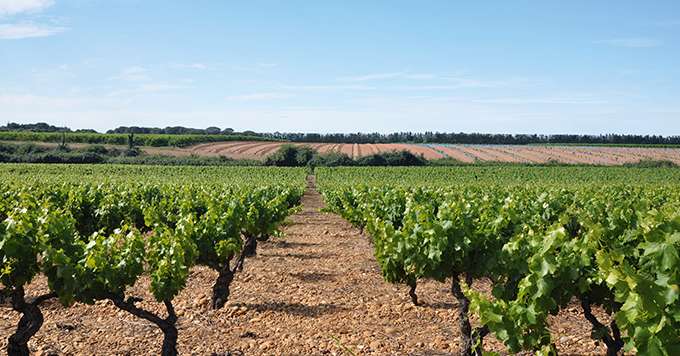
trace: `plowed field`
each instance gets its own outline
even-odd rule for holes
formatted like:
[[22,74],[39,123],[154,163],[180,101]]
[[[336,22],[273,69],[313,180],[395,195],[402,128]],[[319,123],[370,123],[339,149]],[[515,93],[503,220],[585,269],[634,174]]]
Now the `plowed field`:
[[[633,163],[642,160],[667,160],[680,164],[680,149],[670,148],[601,147],[573,146],[469,145],[433,144],[344,144],[322,143],[296,143],[296,145],[307,145],[322,153],[335,152],[340,152],[355,158],[382,152],[407,150],[415,154],[422,155],[427,159],[451,158],[468,163],[489,161],[523,163],[546,163],[551,161],[572,164],[621,165],[627,163]],[[170,153],[178,155],[186,155],[190,154],[214,156],[223,156],[239,159],[262,159],[274,152],[285,143],[281,142],[242,142],[211,143],[199,145],[183,149],[168,150],[154,153]]]

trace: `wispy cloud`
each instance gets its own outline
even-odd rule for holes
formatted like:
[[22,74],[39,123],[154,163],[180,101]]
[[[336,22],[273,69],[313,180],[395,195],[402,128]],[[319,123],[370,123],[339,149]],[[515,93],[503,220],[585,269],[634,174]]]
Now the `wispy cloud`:
[[342,77],[338,78],[339,81],[348,82],[361,82],[383,80],[399,79],[414,80],[423,80],[434,79],[437,77],[433,74],[419,73],[397,72],[391,72],[389,73],[375,73],[353,76]]
[[245,65],[236,65],[230,66],[231,70],[242,72],[253,72],[260,73],[268,71],[279,66],[279,64],[274,62],[257,62],[257,63]]
[[170,67],[173,67],[171,68],[182,69],[206,70],[210,67],[206,64],[202,63],[182,63],[180,64],[174,64]]
[[110,78],[110,79],[126,81],[134,81],[136,82],[141,81],[145,81],[151,79],[146,68],[139,66],[132,66],[128,67],[122,69],[119,74]]
[[145,83],[136,86],[130,89],[126,89],[118,90],[108,93],[107,97],[126,97],[137,96],[141,94],[145,94],[162,93],[189,88],[187,86],[183,85],[168,83]]
[[0,39],[7,40],[46,37],[60,33],[66,30],[64,27],[58,27],[32,24],[28,23],[22,24],[0,24]]
[[289,93],[273,92],[262,92],[258,93],[254,93],[238,95],[229,96],[225,97],[226,100],[231,101],[257,101],[268,100],[283,99],[292,97],[293,95]]
[[0,0],[0,16],[5,15],[15,15],[29,12],[36,12],[41,11],[53,5],[55,1],[51,0]]
[[484,104],[504,104],[515,105],[538,104],[547,104],[584,105],[607,104],[607,101],[595,98],[583,97],[544,97],[522,98],[506,97],[508,98],[499,98],[477,99],[470,100],[470,102]]
[[30,21],[32,16],[29,14],[40,12],[50,7],[54,4],[54,0],[0,0],[0,18],[9,17],[13,19],[12,23],[0,23],[0,40],[14,40],[32,38],[48,37],[65,31],[66,27],[44,24],[36,24]]
[[321,91],[344,90],[350,90],[363,91],[376,90],[377,88],[372,86],[362,85],[335,85],[331,84],[329,85],[284,85],[280,86],[281,89],[288,90],[314,91]]
[[632,37],[630,38],[621,38],[605,40],[598,41],[594,42],[598,44],[603,44],[617,47],[632,48],[649,48],[658,47],[663,45],[662,41],[657,39],[640,37]]

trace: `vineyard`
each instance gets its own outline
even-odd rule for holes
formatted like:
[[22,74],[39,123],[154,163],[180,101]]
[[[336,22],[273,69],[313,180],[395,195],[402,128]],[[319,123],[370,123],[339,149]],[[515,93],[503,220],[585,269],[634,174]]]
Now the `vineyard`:
[[588,353],[670,355],[680,354],[680,208],[680,171],[674,168],[469,166],[461,167],[413,167],[317,168],[313,178],[305,169],[262,167],[178,167],[91,165],[20,165],[0,165],[0,344],[10,355],[47,354],[318,354],[452,354],[480,355],[484,352],[552,354]]
[[[0,193],[0,249],[2,296],[21,317],[14,333],[8,338],[7,351],[9,355],[29,355],[28,343],[44,324],[40,305],[55,298],[66,308],[77,302],[89,304],[104,300],[110,301],[119,309],[156,325],[163,334],[162,355],[177,354],[178,320],[172,300],[185,288],[190,269],[197,265],[209,267],[218,273],[213,285],[203,286],[212,289],[211,305],[215,309],[222,308],[228,300],[234,275],[244,268],[246,257],[255,255],[258,240],[266,240],[277,233],[279,225],[295,210],[303,193],[305,172],[301,170],[240,169],[173,169],[112,167],[36,166],[3,166]],[[138,306],[140,297],[126,293],[142,276],[149,276],[152,296],[166,308],[163,314]],[[40,273],[47,278],[48,291],[28,300],[26,287]]]
[[[370,235],[378,262],[386,281],[407,285],[412,303],[418,304],[418,282],[427,279],[441,281],[450,280],[451,292],[457,303],[461,350],[464,355],[482,354],[484,338],[491,333],[512,352],[528,351],[546,355],[557,354],[557,349],[549,331],[548,319],[577,301],[592,328],[592,337],[605,344],[609,355],[616,355],[623,351],[649,355],[674,355],[680,353],[680,258],[680,205],[677,173],[670,171],[637,171],[594,169],[507,170],[501,169],[457,171],[447,170],[374,170],[368,171],[323,169],[318,174],[320,187],[330,208]],[[611,321],[608,326],[591,312],[594,306],[602,307]],[[491,283],[491,294],[475,290],[475,284],[482,279]],[[470,316],[475,316],[478,325],[473,327]]]

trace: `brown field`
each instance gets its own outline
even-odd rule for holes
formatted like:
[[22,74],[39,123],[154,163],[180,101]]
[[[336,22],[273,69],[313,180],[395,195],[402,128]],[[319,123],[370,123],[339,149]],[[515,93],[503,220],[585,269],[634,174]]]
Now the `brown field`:
[[[322,153],[339,152],[355,158],[382,152],[407,150],[415,154],[422,155],[427,159],[451,158],[468,163],[479,162],[546,163],[552,161],[571,164],[618,165],[637,162],[641,160],[666,160],[680,164],[680,149],[668,148],[601,147],[573,146],[468,145],[418,144],[344,144],[322,143],[293,143],[298,146],[307,145]],[[203,144],[181,149],[150,148],[146,150],[150,153],[180,155],[191,155],[223,156],[239,159],[251,159],[260,160],[277,150],[285,142],[226,142]]]
[[[638,162],[642,160],[665,160],[680,164],[680,148],[603,147],[599,146],[531,146],[509,145],[415,144],[344,144],[322,143],[293,143],[299,146],[308,146],[322,153],[341,152],[353,158],[384,152],[406,150],[424,157],[429,160],[433,159],[450,158],[466,163],[483,162],[536,163],[546,163],[552,161],[569,164],[618,165]],[[244,159],[261,160],[274,152],[285,142],[239,141],[234,142],[206,143],[185,148],[165,147],[141,147],[147,154],[178,156],[223,156],[236,159]],[[90,144],[68,143],[72,148],[83,148]],[[111,148],[126,149],[125,145],[103,145]],[[58,143],[34,143],[43,146],[56,146]]]

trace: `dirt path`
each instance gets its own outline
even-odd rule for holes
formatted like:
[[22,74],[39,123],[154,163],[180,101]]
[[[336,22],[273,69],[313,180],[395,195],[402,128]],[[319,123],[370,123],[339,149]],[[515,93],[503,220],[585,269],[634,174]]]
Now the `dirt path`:
[[[258,257],[247,260],[244,271],[235,278],[229,304],[218,312],[209,308],[209,293],[216,274],[207,268],[193,268],[187,287],[175,300],[179,316],[179,350],[181,354],[200,355],[226,355],[231,351],[239,351],[247,355],[317,355],[362,354],[389,355],[437,355],[456,354],[458,350],[455,308],[446,283],[424,282],[419,284],[418,293],[423,305],[416,308],[411,304],[405,287],[388,284],[382,278],[367,238],[337,215],[318,211],[324,206],[321,196],[313,189],[313,180],[303,199],[303,208],[284,229],[284,237],[260,244]],[[35,354],[106,354],[155,355],[160,350],[161,334],[151,324],[134,318],[103,301],[94,306],[80,305],[65,309],[54,302],[44,307],[45,324],[30,344]],[[590,341],[588,324],[575,312],[561,316],[553,331],[561,351],[571,353],[603,352]],[[3,307],[0,311],[0,348],[4,349],[6,340],[17,320],[17,314]],[[149,280],[142,280],[133,289],[133,293],[144,297],[141,307],[162,310],[147,291]],[[489,350],[504,350],[495,340],[487,340],[486,345]],[[44,290],[44,280],[38,280],[29,290]]]

